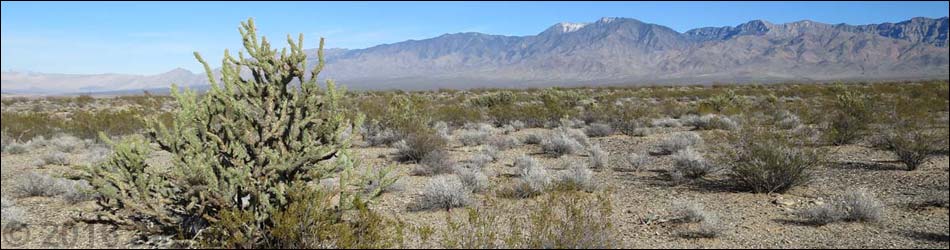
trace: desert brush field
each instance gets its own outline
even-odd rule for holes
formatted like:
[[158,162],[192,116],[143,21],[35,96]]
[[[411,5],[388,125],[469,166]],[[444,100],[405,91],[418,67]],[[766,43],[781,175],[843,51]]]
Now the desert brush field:
[[219,78],[200,55],[195,55],[214,79],[208,91],[172,91],[172,95],[76,96],[42,97],[5,96],[2,100],[2,248],[683,248],[948,248],[948,81],[928,81],[703,85],[406,91],[349,91],[318,78],[323,63],[307,64],[302,39],[288,39],[290,49],[279,53],[265,41],[258,41],[251,21],[242,28],[247,54],[226,57]]

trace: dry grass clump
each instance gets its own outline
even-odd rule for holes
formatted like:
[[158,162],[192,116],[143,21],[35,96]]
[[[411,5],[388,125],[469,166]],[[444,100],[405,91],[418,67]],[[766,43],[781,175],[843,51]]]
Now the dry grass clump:
[[543,152],[552,156],[559,157],[576,153],[583,149],[589,142],[586,136],[582,132],[578,134],[578,131],[572,129],[560,128],[557,129],[547,138],[541,144]]
[[614,134],[615,130],[610,125],[601,123],[594,123],[587,127],[584,131],[587,136],[596,138],[597,137],[605,137]]
[[423,188],[422,193],[414,201],[412,210],[417,211],[439,209],[452,210],[450,209],[465,207],[471,204],[473,201],[471,196],[472,190],[465,185],[460,177],[456,175],[441,175],[432,178]]
[[694,127],[698,130],[734,130],[739,128],[739,124],[732,119],[724,116],[712,114],[708,114],[703,116],[696,116],[694,115],[683,118],[684,122],[683,121],[684,125]]
[[808,223],[813,225],[820,226],[836,223],[841,221],[850,222],[863,222],[872,223],[880,221],[883,217],[885,205],[872,194],[866,190],[862,189],[848,191],[840,198],[830,203],[802,211],[797,215]]
[[691,180],[702,178],[718,170],[713,163],[707,161],[703,155],[691,148],[688,148],[673,155],[674,166],[672,171],[677,173],[673,175]]
[[411,174],[417,176],[431,176],[454,173],[455,169],[454,168],[455,163],[446,151],[436,151],[426,155],[419,163],[419,165],[411,171]]
[[609,166],[609,152],[603,149],[599,144],[595,144],[590,147],[588,151],[589,151],[589,162],[590,168],[595,169],[607,169]]
[[686,133],[680,133],[675,135],[671,138],[657,145],[655,153],[659,155],[670,155],[692,147],[700,145],[703,143],[703,139],[698,134],[691,132]]

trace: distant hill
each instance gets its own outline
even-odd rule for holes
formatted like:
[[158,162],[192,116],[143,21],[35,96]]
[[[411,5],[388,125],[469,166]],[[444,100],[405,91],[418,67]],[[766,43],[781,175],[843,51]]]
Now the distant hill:
[[[591,23],[558,23],[534,36],[506,36],[475,33],[456,33],[423,40],[412,40],[357,50],[333,49],[326,51],[328,64],[324,75],[355,89],[414,89],[500,87],[537,87],[559,85],[648,84],[690,84],[720,82],[757,82],[851,80],[948,79],[950,75],[950,52],[948,48],[948,17],[936,19],[917,18],[897,23],[859,25],[829,24],[807,21],[779,24],[757,20],[731,27],[705,27],[680,33],[667,27],[627,18],[604,18]],[[202,75],[180,70],[156,76],[27,74],[3,72],[2,83],[4,92],[118,91],[166,87],[173,83],[185,86],[207,84]]]

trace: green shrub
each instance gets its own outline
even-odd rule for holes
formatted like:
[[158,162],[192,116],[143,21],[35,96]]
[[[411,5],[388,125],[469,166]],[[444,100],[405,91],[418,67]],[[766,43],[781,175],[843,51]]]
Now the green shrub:
[[797,143],[783,135],[768,130],[764,128],[746,128],[738,132],[732,141],[733,152],[721,163],[730,167],[731,177],[737,186],[758,193],[783,193],[794,187],[807,184],[812,180],[814,168],[821,163],[821,158],[816,150],[804,148],[801,143]]
[[865,135],[870,125],[873,113],[871,99],[865,95],[852,91],[847,91],[844,93],[836,96],[834,103],[829,108],[830,116],[828,119],[829,123],[825,133],[827,141],[834,145],[842,145],[851,144]]
[[[290,49],[278,55],[265,39],[259,42],[253,20],[248,20],[240,29],[249,58],[245,58],[243,53],[236,59],[226,52],[220,79],[216,80],[210,67],[196,52],[196,57],[205,67],[212,88],[200,98],[191,90],[180,92],[174,86],[172,92],[180,107],[170,128],[153,118],[148,121],[148,140],[141,138],[114,143],[115,153],[106,163],[87,168],[87,179],[100,195],[98,203],[104,210],[99,213],[102,219],[148,232],[194,237],[223,246],[258,248],[292,246],[297,243],[277,235],[283,214],[301,215],[292,209],[298,205],[293,190],[339,175],[339,186],[335,191],[335,201],[312,208],[335,215],[358,211],[385,188],[381,187],[371,194],[363,193],[364,177],[351,173],[357,163],[348,151],[350,132],[359,126],[362,119],[348,120],[352,116],[342,105],[345,92],[335,87],[332,81],[327,81],[325,90],[318,86],[318,76],[324,64],[322,39],[318,53],[319,61],[305,78],[307,56],[303,49],[303,35],[295,42],[289,38]],[[172,165],[167,169],[158,169],[146,162],[151,143],[172,154]],[[333,225],[361,222],[358,217],[318,222]],[[330,238],[343,238],[347,235],[361,235],[365,232],[344,232],[338,227]],[[238,73],[245,70],[256,73],[249,79],[242,78]],[[289,85],[294,80],[300,81],[299,87]]]
[[882,132],[881,138],[877,142],[877,147],[891,151],[897,156],[898,160],[906,166],[908,171],[913,171],[918,169],[930,156],[938,154],[943,150],[941,140],[945,140],[939,132],[928,129],[916,122],[907,121],[905,122],[895,122]]

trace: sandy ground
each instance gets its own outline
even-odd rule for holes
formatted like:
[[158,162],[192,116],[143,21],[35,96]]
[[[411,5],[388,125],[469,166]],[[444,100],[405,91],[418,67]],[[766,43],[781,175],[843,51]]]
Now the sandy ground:
[[[673,164],[669,156],[651,156],[651,162],[638,172],[616,170],[596,172],[596,180],[613,188],[614,221],[619,232],[616,247],[625,248],[936,248],[949,249],[950,222],[947,207],[923,205],[934,199],[946,199],[948,195],[948,157],[942,156],[933,158],[916,172],[903,171],[890,153],[861,146],[824,147],[833,160],[819,168],[815,182],[782,195],[741,193],[720,188],[725,176],[720,172],[700,181],[678,186],[673,185],[664,174]],[[27,228],[19,231],[3,231],[1,248],[141,248],[152,247],[134,236],[134,232],[118,230],[102,224],[92,225],[76,222],[73,218],[81,218],[96,210],[94,202],[71,205],[59,198],[19,197],[14,188],[24,175],[32,172],[60,176],[68,176],[76,172],[72,167],[60,166],[32,167],[33,163],[44,152],[36,152],[31,154],[2,156],[2,195],[27,212]],[[403,178],[400,191],[384,194],[372,209],[391,216],[396,216],[414,225],[443,226],[447,211],[409,212],[407,208],[430,177],[408,176],[409,171],[416,165],[398,163],[392,160],[394,149],[380,147],[370,148],[358,147],[353,150],[361,159],[364,167],[395,166]],[[884,219],[876,223],[838,223],[819,227],[803,224],[793,213],[814,206],[854,188],[865,188],[875,194],[886,206]],[[689,225],[651,221],[671,214],[673,201],[685,200],[703,204],[708,211],[719,215],[726,229],[721,237],[713,239],[687,239],[680,235]],[[664,129],[659,133],[644,137],[614,136],[590,139],[592,143],[602,145],[611,155],[611,166],[620,166],[622,155],[630,152],[643,153],[659,142],[687,129]],[[550,168],[567,159],[586,161],[586,153],[556,158],[539,155],[541,149],[535,145],[524,145],[501,153],[501,159],[488,167],[494,190],[514,171],[512,164],[516,157],[526,154],[536,158]],[[450,152],[454,159],[464,160],[473,156],[481,147],[465,147],[454,143]],[[706,140],[706,145],[699,150],[710,155],[713,145],[721,143],[712,132],[699,132]],[[508,208],[526,207],[536,200],[495,199]],[[533,133],[545,133],[547,129],[526,129],[510,134],[520,138]],[[82,162],[81,151],[73,155],[73,162]],[[410,241],[410,246],[432,247],[417,241]],[[480,203],[491,193],[478,195]],[[456,209],[450,213],[463,213]]]

